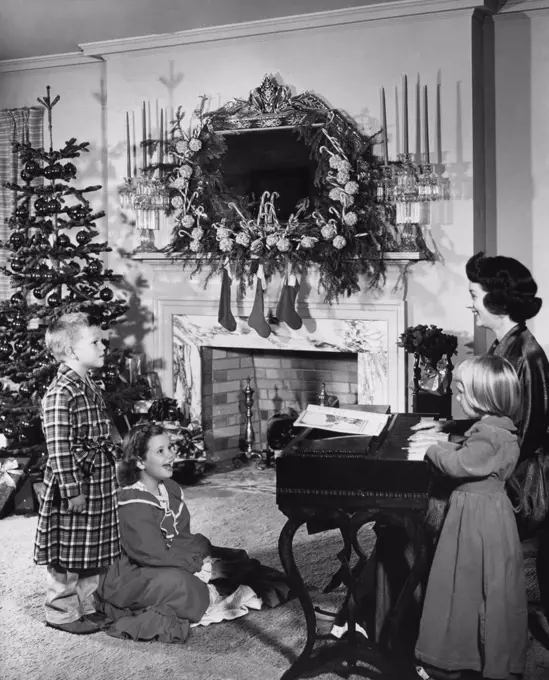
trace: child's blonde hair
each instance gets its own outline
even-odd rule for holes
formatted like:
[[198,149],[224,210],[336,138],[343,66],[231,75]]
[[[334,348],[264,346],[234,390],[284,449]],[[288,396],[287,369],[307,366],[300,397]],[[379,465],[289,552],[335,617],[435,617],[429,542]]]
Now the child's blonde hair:
[[66,353],[66,347],[74,345],[78,341],[83,330],[91,326],[89,318],[87,314],[83,312],[75,312],[62,315],[51,323],[48,328],[45,335],[45,345],[57,361],[63,361],[67,358]]
[[519,417],[521,404],[521,387],[516,371],[507,359],[497,356],[482,356],[467,359],[461,362],[456,369],[455,379],[461,383],[463,390],[462,399],[479,415],[509,416],[513,421]]

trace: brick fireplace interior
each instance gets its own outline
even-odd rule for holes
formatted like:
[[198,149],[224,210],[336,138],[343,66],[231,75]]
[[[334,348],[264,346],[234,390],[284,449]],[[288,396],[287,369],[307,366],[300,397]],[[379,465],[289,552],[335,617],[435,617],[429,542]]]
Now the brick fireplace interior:
[[268,349],[244,349],[203,347],[201,349],[202,375],[202,420],[206,445],[212,460],[221,460],[233,457],[241,452],[245,436],[246,412],[244,391],[248,377],[253,391],[252,421],[255,437],[254,449],[263,450],[266,445],[266,432],[269,419],[276,413],[293,409],[299,413],[309,404],[318,404],[323,381],[327,396],[337,396],[341,407],[357,403],[357,354],[350,352],[279,351]]

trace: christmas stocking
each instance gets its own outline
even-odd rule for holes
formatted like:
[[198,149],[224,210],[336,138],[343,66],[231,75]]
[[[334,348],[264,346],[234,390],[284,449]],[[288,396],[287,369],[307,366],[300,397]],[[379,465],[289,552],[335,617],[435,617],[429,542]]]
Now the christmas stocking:
[[297,313],[295,309],[295,304],[299,288],[296,277],[293,273],[290,277],[285,279],[277,307],[276,314],[278,319],[285,322],[292,329],[297,330],[301,328],[303,322],[301,318]]
[[262,264],[259,265],[256,280],[255,296],[252,310],[248,320],[248,325],[255,330],[261,337],[266,338],[270,335],[271,329],[265,318],[264,305],[264,300],[265,278]]
[[234,317],[231,311],[231,279],[226,268],[223,268],[222,273],[222,282],[220,299],[219,304],[218,320],[221,325],[229,331],[231,332],[235,331],[237,325]]

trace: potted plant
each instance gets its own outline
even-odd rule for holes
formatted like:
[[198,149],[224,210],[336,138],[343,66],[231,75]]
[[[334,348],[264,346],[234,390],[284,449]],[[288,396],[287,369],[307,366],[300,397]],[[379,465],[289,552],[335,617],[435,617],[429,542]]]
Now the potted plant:
[[[458,337],[444,332],[441,328],[434,325],[419,324],[415,326],[410,326],[401,334],[398,346],[402,347],[408,354],[413,354],[415,358],[414,367],[413,393],[414,401],[414,412],[424,412],[437,413],[443,417],[451,417],[451,385],[453,366],[451,359],[457,352]],[[439,397],[444,397],[442,402]]]

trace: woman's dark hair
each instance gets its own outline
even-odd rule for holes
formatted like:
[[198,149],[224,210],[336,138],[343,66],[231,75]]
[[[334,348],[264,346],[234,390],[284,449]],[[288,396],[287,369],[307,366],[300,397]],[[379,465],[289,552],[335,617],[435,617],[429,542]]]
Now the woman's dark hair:
[[512,321],[519,323],[534,317],[540,310],[542,303],[542,299],[536,296],[538,287],[528,268],[514,258],[503,256],[485,256],[484,252],[479,252],[469,259],[466,265],[466,273],[470,282],[479,284],[486,293],[484,300],[484,305],[489,312],[496,315],[507,315]]
[[152,438],[159,435],[165,434],[165,429],[161,426],[153,422],[145,422],[134,426],[126,435],[122,443],[122,458],[118,464],[117,469],[117,475],[120,486],[128,486],[133,484],[140,479],[140,470],[137,465],[138,461],[145,459],[149,443]]

